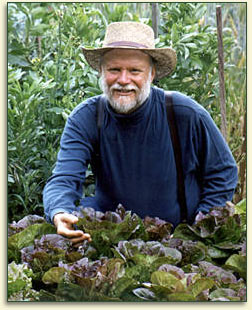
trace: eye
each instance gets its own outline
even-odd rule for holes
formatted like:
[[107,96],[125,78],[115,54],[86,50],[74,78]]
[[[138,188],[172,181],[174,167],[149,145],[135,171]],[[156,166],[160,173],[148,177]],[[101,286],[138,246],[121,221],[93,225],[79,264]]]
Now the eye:
[[132,68],[134,69],[131,69],[131,73],[136,74],[141,72],[141,70],[136,68]]
[[108,71],[113,73],[114,72],[120,72],[120,69],[118,68],[109,68]]

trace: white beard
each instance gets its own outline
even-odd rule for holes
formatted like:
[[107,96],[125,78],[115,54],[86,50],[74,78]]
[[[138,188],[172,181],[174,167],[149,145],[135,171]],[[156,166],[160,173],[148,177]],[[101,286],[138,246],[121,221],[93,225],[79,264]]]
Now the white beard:
[[[134,85],[130,85],[122,86],[121,85],[117,83],[111,86],[110,89],[105,81],[104,75],[102,72],[101,81],[101,86],[104,94],[107,98],[109,102],[112,107],[117,113],[124,114],[130,114],[142,105],[148,97],[150,93],[151,81],[152,83],[151,74],[151,69],[147,80],[141,89]],[[116,90],[114,89],[121,90],[134,90],[137,94],[135,99],[132,99],[128,96],[121,96],[117,99],[113,99],[113,90]]]

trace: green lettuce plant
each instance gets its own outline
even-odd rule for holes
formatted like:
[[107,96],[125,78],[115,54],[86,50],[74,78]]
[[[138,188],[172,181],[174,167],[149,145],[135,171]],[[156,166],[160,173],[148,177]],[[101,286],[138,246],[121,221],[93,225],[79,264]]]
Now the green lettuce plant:
[[[193,225],[180,224],[174,229],[170,223],[158,218],[147,217],[143,219],[127,210],[120,204],[116,211],[98,212],[91,208],[81,208],[76,214],[79,218],[77,229],[83,229],[91,234],[92,242],[85,241],[77,247],[73,246],[69,239],[56,234],[54,226],[45,222],[41,217],[30,215],[17,222],[9,224],[9,233],[8,248],[11,279],[14,275],[16,266],[22,266],[17,276],[10,283],[9,296],[14,294],[17,289],[21,292],[25,285],[24,280],[29,282],[28,289],[36,289],[37,300],[42,301],[219,301],[246,301],[246,237],[241,218],[242,214],[237,212],[234,206],[228,203],[225,207],[218,207],[212,208],[209,214],[199,216]],[[24,300],[20,293],[16,299]]]

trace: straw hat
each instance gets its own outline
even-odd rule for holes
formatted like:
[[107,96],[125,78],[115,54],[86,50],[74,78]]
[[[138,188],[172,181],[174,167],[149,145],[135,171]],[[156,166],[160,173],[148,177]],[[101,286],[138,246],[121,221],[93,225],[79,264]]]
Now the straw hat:
[[106,52],[114,48],[131,49],[135,49],[140,50],[148,54],[155,60],[156,72],[156,78],[159,79],[172,73],[176,65],[176,54],[174,50],[170,48],[155,48],[154,37],[154,33],[152,28],[145,24],[140,23],[136,22],[116,22],[108,25],[106,32],[104,41],[102,47],[93,49],[82,47],[83,52],[86,59],[90,66],[97,71],[101,70],[100,69],[100,64],[101,56]]

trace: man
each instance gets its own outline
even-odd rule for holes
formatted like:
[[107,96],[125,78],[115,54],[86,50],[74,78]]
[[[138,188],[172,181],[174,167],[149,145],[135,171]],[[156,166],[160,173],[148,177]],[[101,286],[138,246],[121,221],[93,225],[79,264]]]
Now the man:
[[[96,49],[82,49],[89,64],[95,69],[100,71],[105,103],[101,127],[98,131],[97,120],[98,106],[101,96],[91,98],[77,106],[68,118],[61,140],[61,145],[56,166],[44,189],[44,205],[47,219],[55,224],[58,233],[70,238],[74,244],[86,239],[90,241],[92,236],[82,231],[73,229],[74,224],[78,221],[77,217],[71,214],[76,208],[75,201],[82,199],[82,190],[88,163],[93,163],[98,148],[99,156],[95,163],[96,179],[96,188],[95,197],[87,197],[81,200],[81,205],[103,211],[114,210],[119,203],[141,216],[157,216],[170,222],[175,226],[180,223],[181,217],[178,193],[177,173],[170,132],[167,120],[165,104],[165,92],[161,89],[150,86],[154,78],[161,78],[170,74],[174,70],[176,62],[176,53],[170,48],[154,49],[154,35],[152,29],[146,25],[134,22],[111,23],[107,29],[103,47]],[[232,199],[237,180],[237,171],[236,164],[231,153],[222,136],[207,111],[192,99],[178,92],[172,92],[173,103],[181,148],[187,210],[187,222],[192,223],[199,211],[207,213],[212,206],[224,206],[227,201]]]

